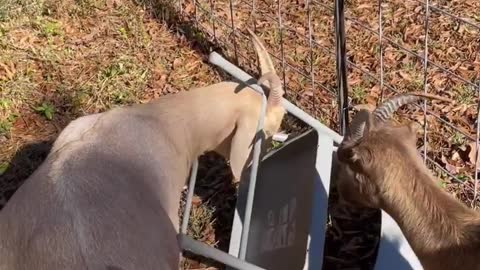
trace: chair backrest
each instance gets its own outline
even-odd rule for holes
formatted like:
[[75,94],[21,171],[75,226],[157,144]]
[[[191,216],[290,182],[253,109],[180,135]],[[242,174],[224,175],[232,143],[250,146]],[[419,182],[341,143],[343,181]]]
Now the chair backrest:
[[[333,147],[333,141],[326,136],[320,137],[316,131],[311,130],[288,142],[280,148],[271,152],[263,159],[258,173],[254,201],[246,261],[267,269],[320,269],[322,264],[325,232],[327,216],[327,209],[331,158]],[[230,243],[229,253],[237,257],[245,202],[247,195],[249,173],[248,169],[244,174],[239,189],[236,213]],[[308,252],[316,255],[308,257]]]
[[[327,211],[322,205],[326,205],[329,180],[329,172],[321,174],[324,170],[317,171],[317,161],[326,156],[319,149],[326,148],[327,153],[332,151],[333,143],[331,139],[327,139],[330,147],[318,145],[319,139],[317,132],[311,130],[288,142],[280,148],[266,155],[261,164],[257,179],[248,246],[246,261],[267,269],[303,269],[307,255],[307,247],[311,246],[310,251],[315,253],[311,260],[321,267],[326,223]],[[237,203],[237,209],[230,244],[229,253],[236,256],[238,252],[241,229],[234,229],[242,225],[243,215],[248,186],[249,172],[247,171],[244,175],[239,188]],[[312,211],[314,205],[318,205],[317,211]],[[310,231],[312,227],[316,229],[314,234]],[[319,164],[330,163],[326,161]]]

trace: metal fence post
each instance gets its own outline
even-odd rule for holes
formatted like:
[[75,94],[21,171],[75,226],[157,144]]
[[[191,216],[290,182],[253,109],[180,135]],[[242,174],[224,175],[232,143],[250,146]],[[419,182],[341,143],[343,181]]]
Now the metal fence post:
[[346,51],[345,29],[344,22],[345,22],[344,15],[344,0],[335,0],[334,14],[335,22],[336,46],[336,58],[337,80],[337,95],[339,115],[339,133],[344,136],[348,127],[348,93],[347,74]]

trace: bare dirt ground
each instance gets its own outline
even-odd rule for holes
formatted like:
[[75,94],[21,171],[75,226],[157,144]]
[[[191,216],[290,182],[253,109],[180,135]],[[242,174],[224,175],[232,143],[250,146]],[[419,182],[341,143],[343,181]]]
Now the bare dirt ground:
[[[150,0],[0,0],[0,208],[44,158],[52,141],[63,127],[76,117],[134,103],[145,102],[150,99],[218,81],[223,75],[206,63],[207,52],[215,48],[252,74],[256,74],[254,53],[247,37],[241,33],[246,26],[253,27],[276,58],[275,64],[285,79],[289,99],[333,129],[337,129],[336,79],[334,50],[335,46],[332,1],[283,0],[279,7],[275,1],[232,1],[232,13],[229,0],[213,1],[182,1],[182,13],[176,11],[178,1],[163,2]],[[428,59],[448,69],[449,74],[430,64],[427,74],[428,91],[455,99],[455,104],[429,103],[428,109],[434,113],[427,115],[427,151],[430,166],[436,161],[442,169],[431,166],[439,177],[439,184],[470,206],[478,206],[478,199],[474,200],[473,184],[476,157],[475,138],[477,128],[478,90],[468,83],[480,81],[480,33],[476,28],[431,9]],[[379,39],[363,26],[379,31],[377,1],[353,0],[347,2],[347,16],[355,18],[346,22],[349,69],[349,89],[353,104],[375,105],[379,99],[393,94],[392,88],[382,87],[374,77],[380,76]],[[231,184],[231,174],[225,161],[212,154],[202,157],[189,232],[195,238],[227,251],[235,199],[236,187]],[[357,213],[336,206],[334,189],[331,200],[325,265],[327,269],[370,269],[378,239],[375,235],[378,230],[378,213],[365,212]],[[415,0],[390,0],[383,3],[383,35],[421,57],[424,53],[424,4]],[[383,41],[383,63],[384,83],[400,92],[423,91],[423,61],[388,42]],[[480,2],[475,0],[452,1],[436,0],[431,3],[478,25]],[[399,120],[411,119],[423,123],[423,112],[413,105],[399,113]],[[193,259],[185,259],[184,269],[217,269],[223,266],[208,261],[201,263]],[[283,29],[279,30],[279,9]],[[456,176],[461,182],[453,181],[449,174]],[[423,141],[419,139],[419,149],[423,149]],[[238,30],[231,32],[232,23]],[[285,127],[293,129],[290,121]]]

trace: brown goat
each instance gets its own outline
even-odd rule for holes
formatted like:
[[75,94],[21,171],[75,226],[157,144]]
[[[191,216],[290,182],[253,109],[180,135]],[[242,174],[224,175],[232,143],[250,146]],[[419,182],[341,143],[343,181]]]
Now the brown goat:
[[[0,213],[0,270],[51,270],[70,269],[111,270],[156,269],[169,270],[178,269],[180,249],[177,240],[179,221],[178,214],[181,192],[186,182],[192,162],[206,151],[218,151],[230,160],[233,175],[239,180],[250,155],[261,109],[262,96],[238,82],[223,82],[160,98],[150,103],[115,109],[102,113],[82,117],[72,122],[62,131],[45,161],[16,192]],[[268,53],[258,38],[250,31],[259,59],[262,75],[259,81],[268,81],[271,90],[268,97],[264,131],[267,139],[278,131],[285,112],[281,104],[283,89]]]
[[416,131],[413,124],[395,126],[387,120],[402,105],[418,101],[420,97],[412,95],[401,95],[388,100],[371,113],[365,110],[359,111],[352,122],[350,131],[338,149],[337,156],[341,165],[337,184],[341,199],[348,204],[366,207],[383,209],[396,221],[425,269],[429,270],[480,269],[480,214],[461,203],[440,188],[419,155],[416,148]]

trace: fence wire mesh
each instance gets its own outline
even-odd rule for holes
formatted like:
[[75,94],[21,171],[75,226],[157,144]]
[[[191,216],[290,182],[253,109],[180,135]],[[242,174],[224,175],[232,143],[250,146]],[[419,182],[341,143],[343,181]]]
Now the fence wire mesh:
[[[374,106],[393,94],[413,91],[437,94],[454,99],[456,104],[448,104],[425,102],[399,112],[397,119],[401,122],[406,118],[419,122],[422,135],[417,146],[428,166],[442,179],[439,183],[474,207],[477,201],[479,117],[480,63],[480,18],[475,10],[480,10],[480,3],[476,1],[414,0],[401,1],[393,0],[349,1],[345,3],[344,20],[346,35],[346,61],[350,114],[357,105]],[[193,22],[195,38],[208,40],[227,57],[241,67],[253,74],[257,74],[256,57],[245,30],[249,26],[264,41],[284,82],[287,98],[319,120],[338,131],[343,112],[338,108],[339,94],[337,80],[336,56],[335,1],[309,0],[178,0],[177,5],[184,18]]]

